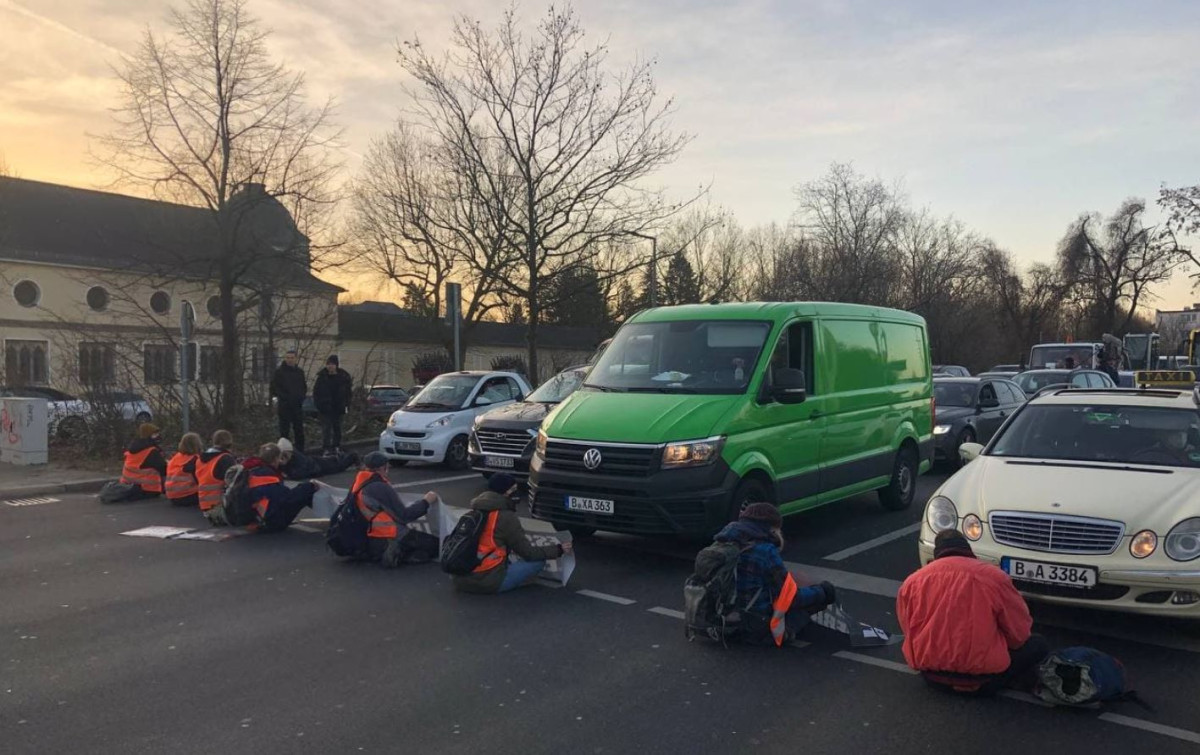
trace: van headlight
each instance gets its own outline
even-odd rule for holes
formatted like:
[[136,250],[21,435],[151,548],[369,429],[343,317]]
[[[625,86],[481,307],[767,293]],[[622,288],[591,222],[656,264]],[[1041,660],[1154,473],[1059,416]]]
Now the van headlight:
[[948,424],[938,424],[933,429],[933,435],[943,435],[949,432],[952,426]]
[[1192,561],[1200,556],[1200,518],[1190,518],[1179,523],[1166,535],[1165,552],[1173,561]]
[[958,521],[958,515],[954,503],[949,499],[943,496],[936,496],[928,502],[926,509],[926,522],[935,534],[945,530],[957,529]]
[[450,414],[439,418],[428,424],[426,428],[431,428],[444,427],[450,424],[454,419],[456,415]]
[[666,469],[700,466],[711,464],[719,455],[725,439],[721,436],[698,441],[693,441],[667,444],[664,448],[661,466]]
[[545,456],[547,443],[547,435],[544,430],[539,429],[537,434],[535,446],[535,451],[538,456],[543,457]]

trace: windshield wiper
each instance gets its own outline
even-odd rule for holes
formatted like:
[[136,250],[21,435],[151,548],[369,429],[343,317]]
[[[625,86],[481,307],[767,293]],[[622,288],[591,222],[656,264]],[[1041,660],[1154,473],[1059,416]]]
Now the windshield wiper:
[[581,386],[603,392],[625,392],[625,389],[597,385],[595,384],[585,383]]
[[455,406],[434,402],[419,402],[409,405],[405,408],[432,408],[455,409]]

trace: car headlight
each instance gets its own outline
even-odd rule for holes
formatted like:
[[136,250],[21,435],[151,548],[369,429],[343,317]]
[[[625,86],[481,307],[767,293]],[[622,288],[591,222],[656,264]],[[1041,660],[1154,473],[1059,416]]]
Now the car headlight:
[[1158,542],[1158,537],[1152,530],[1143,530],[1134,535],[1130,543],[1130,552],[1133,557],[1141,559],[1148,557],[1156,550]]
[[452,423],[456,415],[450,414],[439,418],[428,424],[426,428],[444,427]]
[[982,522],[976,514],[972,513],[966,515],[963,519],[962,530],[963,534],[971,541],[978,541],[982,535]]
[[724,436],[710,438],[703,440],[667,444],[663,450],[662,467],[668,469],[699,466],[711,464],[719,455],[724,442]]
[[954,503],[949,499],[943,496],[936,496],[928,502],[926,509],[926,521],[935,534],[945,530],[951,530],[956,528],[958,523],[958,515]]
[[390,416],[389,421],[389,425],[394,425],[398,423],[401,412],[397,411]]
[[943,435],[949,432],[952,426],[948,424],[939,424],[934,427],[933,432],[934,435]]
[[544,457],[546,452],[547,439],[547,435],[543,430],[539,429],[537,435],[535,448],[536,452],[539,456]]
[[1170,558],[1176,561],[1192,561],[1200,556],[1200,518],[1190,518],[1179,523],[1166,535],[1165,552]]

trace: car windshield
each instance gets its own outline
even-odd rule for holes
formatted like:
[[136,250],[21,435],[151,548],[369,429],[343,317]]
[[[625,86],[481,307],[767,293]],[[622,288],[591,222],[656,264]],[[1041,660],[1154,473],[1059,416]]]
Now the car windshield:
[[771,327],[770,323],[747,321],[678,321],[672,322],[634,323],[622,327],[587,377],[586,386],[611,391],[718,394],[740,394],[746,390]]
[[1030,363],[1030,368],[1060,368],[1071,369],[1081,367],[1092,367],[1094,348],[1091,344],[1069,344],[1053,346],[1036,346],[1031,350]]
[[377,388],[371,390],[369,396],[373,399],[383,402],[393,402],[404,401],[408,395],[403,389],[397,388]]
[[1026,394],[1032,394],[1048,386],[1066,384],[1070,383],[1070,371],[1063,370],[1059,371],[1037,370],[1019,374],[1014,379]]
[[549,379],[530,394],[526,401],[532,403],[542,403],[553,404],[560,403],[578,388],[582,383],[587,373],[583,370],[570,370],[558,374]]
[[1200,413],[1194,410],[1151,407],[1071,404],[1067,405],[1029,405],[1017,415],[994,442],[989,452],[991,456],[1080,461],[1105,462],[1200,468]]
[[408,404],[408,408],[434,408],[457,409],[461,408],[479,380],[479,375],[448,374],[436,377]]
[[976,385],[972,383],[958,382],[944,382],[934,381],[934,394],[937,407],[973,407],[975,403]]

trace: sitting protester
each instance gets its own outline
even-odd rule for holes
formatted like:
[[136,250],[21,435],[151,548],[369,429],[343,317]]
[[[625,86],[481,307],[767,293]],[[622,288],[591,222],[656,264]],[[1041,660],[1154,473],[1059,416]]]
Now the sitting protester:
[[1028,607],[1007,574],[994,565],[977,560],[964,534],[955,530],[938,532],[934,544],[934,560],[908,577],[897,595],[897,617],[904,635],[903,652],[908,664],[935,687],[971,694],[991,694],[1004,687],[1030,690],[1035,682],[1036,669],[1049,652],[1045,639],[1031,632],[1032,620]]
[[390,462],[385,455],[377,451],[367,454],[364,460],[364,469],[357,474],[350,492],[361,514],[368,524],[368,550],[370,559],[378,561],[386,568],[393,568],[401,564],[427,563],[437,557],[438,538],[428,533],[410,529],[407,525],[426,515],[430,505],[438,501],[438,495],[431,491],[415,503],[405,506],[386,477]]
[[[452,578],[454,586],[458,591],[480,593],[501,593],[520,587],[538,575],[546,566],[546,560],[555,559],[572,550],[571,542],[547,546],[537,546],[530,542],[516,513],[515,497],[519,490],[517,481],[506,473],[497,473],[488,482],[488,490],[471,501],[471,509],[485,514],[486,520],[478,546],[480,562],[472,574],[457,575]],[[523,560],[510,561],[509,555],[514,554]]]
[[185,506],[198,506],[198,485],[196,469],[200,454],[202,441],[197,433],[186,433],[180,440],[176,453],[168,460],[165,484],[166,497],[172,505]]
[[277,442],[282,454],[282,470],[286,478],[292,480],[307,480],[341,472],[358,464],[358,454],[351,452],[340,452],[335,455],[319,457],[312,457],[295,448],[287,438],[281,437]]
[[292,489],[285,485],[280,469],[281,455],[279,447],[273,443],[267,443],[260,448],[258,456],[247,459],[242,466],[247,472],[246,490],[257,519],[256,530],[260,532],[279,532],[288,528],[303,508],[311,505],[317,486],[313,481],[304,482]]
[[157,497],[164,492],[164,479],[167,473],[167,464],[161,449],[162,438],[158,427],[149,423],[142,423],[138,429],[138,437],[131,442],[124,453],[124,461],[120,483],[135,486],[125,500],[135,500]]
[[738,521],[728,524],[714,538],[716,543],[733,543],[741,548],[736,569],[736,605],[740,613],[740,630],[736,637],[752,644],[773,644],[781,646],[809,623],[811,614],[818,612],[836,601],[836,590],[830,582],[813,584],[802,576],[798,578],[789,571],[783,561],[780,552],[783,545],[781,513],[770,503],[760,502],[747,505],[740,514]]
[[233,441],[232,434],[228,430],[220,429],[213,433],[210,447],[200,454],[196,464],[197,496],[201,512],[214,524],[221,525],[226,524],[221,504],[225,486],[225,479],[227,471],[236,464],[236,459],[231,452]]

